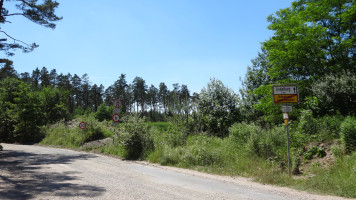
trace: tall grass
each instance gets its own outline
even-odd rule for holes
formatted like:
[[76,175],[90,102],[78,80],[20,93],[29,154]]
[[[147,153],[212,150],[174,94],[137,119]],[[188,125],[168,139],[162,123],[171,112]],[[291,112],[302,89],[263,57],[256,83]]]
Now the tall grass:
[[[115,139],[115,143],[109,143],[99,148],[99,152],[130,159],[142,159],[161,164],[192,169],[210,173],[234,176],[238,175],[247,177],[251,177],[257,181],[267,184],[272,184],[291,187],[304,190],[347,197],[356,197],[356,158],[356,153],[345,155],[344,147],[336,145],[331,148],[334,155],[335,162],[325,168],[319,165],[312,165],[308,168],[304,168],[304,175],[289,177],[287,166],[286,130],[284,126],[277,126],[267,129],[262,128],[254,124],[240,123],[235,124],[229,128],[229,136],[224,138],[213,137],[203,133],[197,134],[188,134],[186,126],[182,123],[168,122],[158,123],[146,122],[136,116],[127,116],[117,129],[119,133]],[[295,168],[302,164],[306,146],[311,142],[329,141],[340,138],[340,134],[353,133],[353,129],[340,128],[341,124],[346,127],[354,126],[354,121],[350,122],[339,116],[318,118],[313,119],[308,111],[302,113],[301,122],[292,122],[290,131],[291,153]],[[46,138],[40,143],[44,144],[59,145],[69,148],[78,148],[81,144],[81,131],[77,125],[81,121],[86,121],[89,128],[87,136],[88,140],[104,137],[113,137],[110,122],[98,122],[90,117],[75,120],[71,126],[63,122],[42,129],[46,134]],[[310,127],[313,131],[308,130]]]
[[[112,132],[108,128],[108,124],[105,122],[99,122],[95,119],[93,115],[86,115],[88,116],[83,116],[69,122],[60,121],[55,124],[47,126],[42,127],[42,132],[45,133],[45,138],[39,143],[46,145],[54,145],[61,146],[67,148],[78,148],[84,143],[105,138],[108,137],[112,137]],[[85,130],[80,129],[78,126],[80,122],[85,122],[87,125]]]

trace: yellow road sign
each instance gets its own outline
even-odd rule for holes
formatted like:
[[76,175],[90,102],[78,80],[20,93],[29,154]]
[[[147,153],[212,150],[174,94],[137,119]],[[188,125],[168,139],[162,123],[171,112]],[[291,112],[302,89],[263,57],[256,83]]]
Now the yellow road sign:
[[284,84],[282,85],[272,85],[272,90],[273,102],[276,104],[288,104],[297,103],[299,102],[298,93],[298,88],[296,84]]

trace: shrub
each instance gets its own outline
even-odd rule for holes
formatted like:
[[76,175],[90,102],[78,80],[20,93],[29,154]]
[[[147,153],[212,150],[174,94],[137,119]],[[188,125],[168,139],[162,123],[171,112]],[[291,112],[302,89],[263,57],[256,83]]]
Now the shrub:
[[181,146],[185,144],[187,137],[185,127],[180,124],[173,123],[169,123],[168,129],[167,130],[164,135],[166,143],[170,146],[172,147]]
[[113,111],[113,106],[106,106],[105,102],[104,104],[103,102],[98,108],[97,112],[95,114],[95,118],[100,121],[109,120],[111,119]]
[[137,115],[129,115],[131,116],[126,116],[122,118],[123,123],[122,124],[119,128],[121,142],[124,147],[125,151],[124,156],[127,159],[137,159],[143,156],[144,154],[143,153],[151,149],[152,149],[153,145],[152,139],[150,137],[148,133],[148,129],[144,118],[141,118]]
[[239,144],[245,144],[249,138],[252,133],[257,133],[257,134],[262,131],[260,127],[255,125],[256,124],[248,124],[244,122],[240,123],[236,123],[232,125],[229,129],[230,138],[234,141]]
[[[104,129],[99,121],[96,120],[98,119],[95,119],[93,112],[92,114],[82,116],[76,120],[78,120],[81,122],[85,122],[86,124],[87,125],[85,130],[84,131],[84,143],[92,141],[99,140],[105,138],[105,135],[103,129]],[[78,128],[77,130],[80,132],[83,131]],[[78,123],[79,125],[79,122]]]
[[248,152],[253,155],[257,155],[258,157],[267,158],[276,156],[280,155],[285,148],[285,143],[286,141],[284,128],[285,127],[281,126],[268,130],[262,130],[262,129],[255,131],[251,132],[251,134],[248,139],[246,146]]
[[340,128],[340,126],[344,118],[340,115],[338,115],[332,116],[327,115],[320,118],[316,119],[317,127],[317,132],[319,136],[319,140],[330,140],[339,138]]
[[331,149],[332,155],[336,158],[340,158],[342,154],[342,152],[339,146],[332,146]]
[[353,117],[347,117],[342,123],[340,129],[341,127],[341,141],[344,146],[346,153],[351,153],[351,152],[356,150],[356,119]]
[[316,121],[313,116],[313,114],[311,110],[302,110],[298,126],[297,127],[297,131],[302,134],[312,135],[316,133],[317,129],[317,125]]
[[305,153],[304,151],[303,158],[306,160],[311,160],[313,157],[315,155],[320,158],[321,158],[326,156],[326,152],[325,152],[324,148],[318,148],[317,146],[314,146],[310,147]]
[[201,120],[205,130],[210,134],[216,136],[223,137],[228,134],[228,129],[232,124],[240,119],[240,111],[238,106],[239,100],[238,95],[234,93],[234,91],[228,88],[220,81],[215,79],[211,79],[207,86],[208,87],[203,88],[198,100],[197,105],[198,109],[202,115]]
[[184,148],[182,146],[182,152],[180,156],[180,159],[188,165],[199,166],[204,166],[213,165],[218,163],[222,163],[223,161],[222,155],[225,154],[221,151],[223,150],[222,145],[222,139],[218,138],[211,137],[199,135],[200,136],[193,136],[189,137],[187,144]]

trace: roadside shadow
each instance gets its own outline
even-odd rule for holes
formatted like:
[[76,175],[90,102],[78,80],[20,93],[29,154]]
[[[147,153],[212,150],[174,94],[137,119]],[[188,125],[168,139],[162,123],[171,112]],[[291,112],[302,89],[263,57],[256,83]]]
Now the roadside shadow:
[[91,185],[86,185],[70,183],[69,181],[79,180],[79,176],[75,176],[80,172],[71,171],[61,172],[63,173],[50,172],[46,166],[52,164],[68,164],[73,162],[76,160],[84,160],[97,157],[98,156],[87,154],[64,155],[54,154],[35,154],[18,151],[5,150],[0,152],[0,199],[29,199],[34,198],[39,194],[59,197],[65,199],[79,197],[85,197],[92,198],[101,196],[106,191],[105,188]]

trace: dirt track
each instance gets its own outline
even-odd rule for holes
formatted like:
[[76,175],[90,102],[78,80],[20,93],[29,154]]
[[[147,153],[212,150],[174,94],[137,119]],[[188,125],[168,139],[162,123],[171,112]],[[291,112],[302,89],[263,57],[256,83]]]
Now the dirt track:
[[2,144],[5,150],[0,153],[0,199],[126,199],[204,199],[259,199],[264,200],[271,199],[275,200],[322,199],[344,199],[335,197],[314,195],[303,192],[299,192],[291,189],[262,185],[243,178],[235,178],[203,174],[195,171],[153,165],[143,162],[130,162],[105,156],[62,149],[33,146]]

